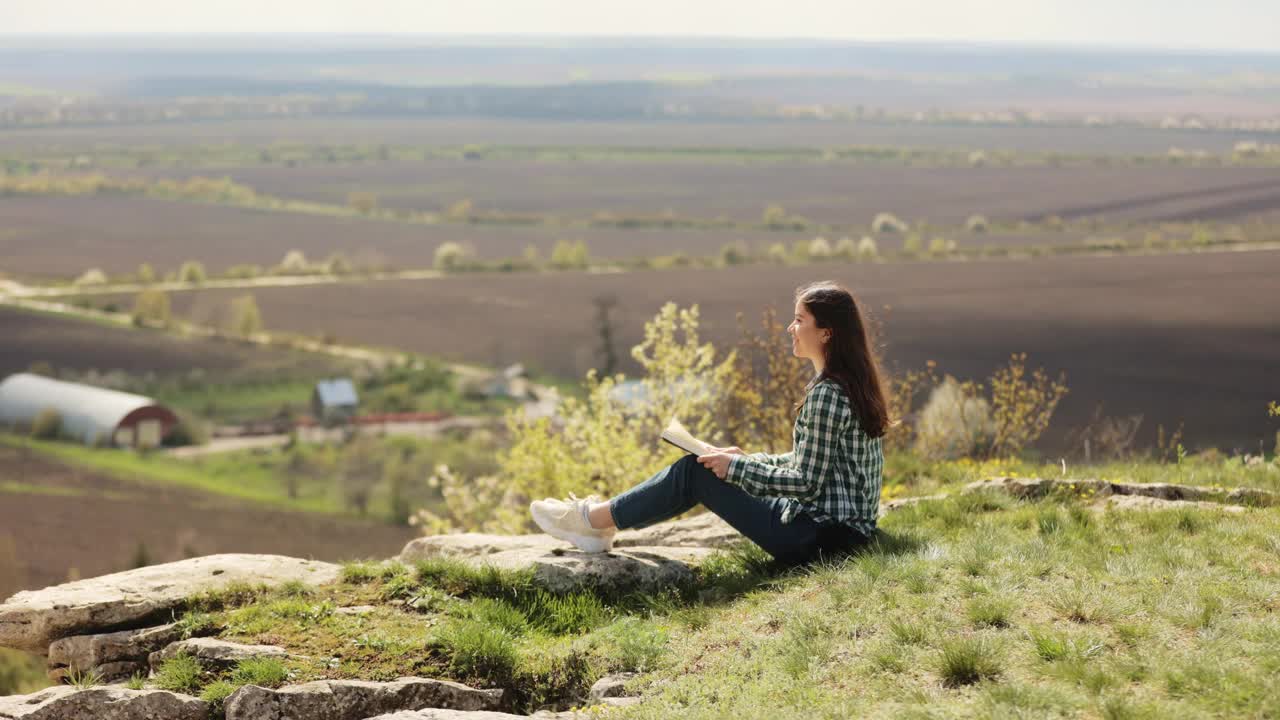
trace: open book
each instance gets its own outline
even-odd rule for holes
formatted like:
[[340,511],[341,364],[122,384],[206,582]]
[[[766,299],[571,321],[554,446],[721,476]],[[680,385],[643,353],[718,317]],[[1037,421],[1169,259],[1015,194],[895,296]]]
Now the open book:
[[660,435],[660,439],[695,455],[705,455],[716,451],[708,444],[692,436],[688,430],[673,416]]

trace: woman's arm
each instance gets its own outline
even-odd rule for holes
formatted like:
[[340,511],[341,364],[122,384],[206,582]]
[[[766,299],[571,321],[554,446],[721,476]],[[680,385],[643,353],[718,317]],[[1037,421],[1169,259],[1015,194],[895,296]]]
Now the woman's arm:
[[725,480],[738,485],[752,495],[763,496],[785,496],[810,501],[818,496],[836,458],[840,439],[850,422],[851,414],[847,400],[841,391],[827,384],[820,384],[811,389],[796,423],[802,425],[788,465],[774,465],[746,456],[733,456],[728,464]]

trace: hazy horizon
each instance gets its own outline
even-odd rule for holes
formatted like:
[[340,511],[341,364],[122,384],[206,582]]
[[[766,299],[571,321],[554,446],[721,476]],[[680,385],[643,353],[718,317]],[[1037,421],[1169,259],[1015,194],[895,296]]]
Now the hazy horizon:
[[908,0],[890,7],[872,3],[825,0],[760,1],[752,3],[706,0],[693,5],[672,0],[617,5],[578,0],[477,0],[462,8],[434,0],[368,0],[364,2],[331,2],[320,6],[295,0],[281,0],[268,4],[239,0],[178,8],[157,0],[107,6],[78,0],[48,0],[39,4],[0,0],[8,20],[4,36],[15,38],[166,36],[307,35],[512,39],[629,39],[825,41],[1020,46],[1213,52],[1279,53],[1280,43],[1273,29],[1280,26],[1280,5],[1254,0],[1225,0],[1214,6],[1141,0],[1122,2],[1052,0],[1031,4],[1008,0],[980,0],[960,6],[929,0]]

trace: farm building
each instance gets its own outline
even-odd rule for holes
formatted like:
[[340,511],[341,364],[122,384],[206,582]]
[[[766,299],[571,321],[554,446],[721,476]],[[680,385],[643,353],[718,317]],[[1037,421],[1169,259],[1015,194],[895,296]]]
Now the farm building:
[[61,420],[60,434],[93,445],[101,444],[132,447],[153,447],[158,445],[178,421],[173,411],[146,397],[77,383],[62,381],[28,373],[17,373],[0,382],[0,426],[30,426],[42,410],[51,409],[59,413]]
[[356,391],[350,379],[342,379],[324,380],[317,382],[312,395],[313,414],[323,424],[327,425],[350,421],[356,414],[358,403]]

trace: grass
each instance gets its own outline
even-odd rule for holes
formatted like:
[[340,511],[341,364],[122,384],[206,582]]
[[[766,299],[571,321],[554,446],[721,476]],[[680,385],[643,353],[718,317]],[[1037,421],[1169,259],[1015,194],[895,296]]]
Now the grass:
[[[622,718],[801,717],[1265,717],[1280,705],[1280,692],[1269,679],[1280,669],[1280,561],[1280,518],[1273,509],[1251,508],[1238,515],[1199,507],[1108,512],[1071,493],[1028,502],[986,492],[922,501],[886,515],[874,544],[855,555],[794,569],[778,569],[756,546],[743,542],[713,555],[696,570],[696,582],[648,594],[550,593],[535,584],[533,573],[474,566],[458,559],[438,558],[407,565],[393,561],[345,563],[338,582],[318,588],[292,583],[273,589],[244,582],[192,598],[178,621],[185,636],[214,635],[241,642],[284,646],[291,657],[217,674],[176,658],[161,668],[154,685],[186,688],[218,704],[238,686],[340,678],[386,681],[411,674],[506,689],[511,712],[580,705],[593,681],[617,671],[638,671],[643,704],[613,713]],[[980,465],[951,462],[933,472],[963,484]],[[1222,464],[1190,459],[1167,467],[1186,478]],[[1254,470],[1226,468],[1209,482],[1245,484]],[[340,607],[373,605],[369,613],[349,616]]]

